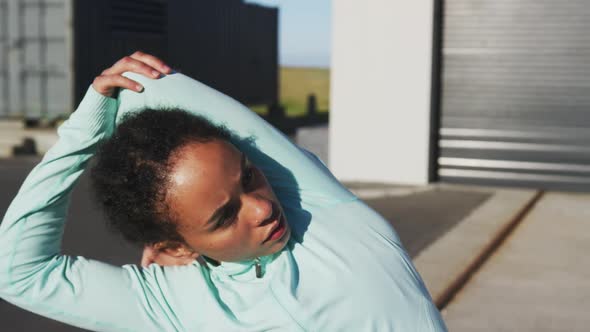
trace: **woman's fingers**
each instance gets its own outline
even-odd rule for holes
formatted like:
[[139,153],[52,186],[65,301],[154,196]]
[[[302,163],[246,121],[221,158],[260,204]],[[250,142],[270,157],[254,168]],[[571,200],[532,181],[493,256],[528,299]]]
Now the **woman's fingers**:
[[158,78],[163,74],[167,74],[171,73],[171,68],[166,65],[162,60],[154,56],[138,51],[129,56],[126,56],[118,61],[111,67],[103,71],[100,76],[96,77],[92,85],[96,91],[108,97],[112,96],[116,88],[124,88],[139,92],[143,90],[143,86],[136,82],[121,75],[125,72],[133,72],[154,79]]
[[129,56],[126,56],[118,61],[111,67],[103,71],[102,75],[119,75],[125,72],[132,72],[140,74],[145,76],[149,78],[158,78],[162,73],[149,65],[139,60],[133,58]]
[[119,87],[139,92],[143,90],[143,86],[139,83],[123,76],[116,74],[112,74],[110,75],[103,75],[96,77],[93,83],[93,87],[97,92],[106,96],[111,96],[113,93],[115,88]]
[[140,51],[137,51],[130,56],[130,57],[137,60],[142,62],[148,65],[164,74],[170,74],[171,70],[171,68],[164,63],[165,62],[156,57],[152,55],[147,54]]

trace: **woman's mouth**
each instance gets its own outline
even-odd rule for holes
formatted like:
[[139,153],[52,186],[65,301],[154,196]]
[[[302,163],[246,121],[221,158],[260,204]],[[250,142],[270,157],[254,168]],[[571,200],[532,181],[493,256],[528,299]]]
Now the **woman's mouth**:
[[285,234],[286,230],[286,221],[283,215],[280,211],[281,210],[277,208],[277,213],[273,213],[273,215],[276,215],[276,220],[274,223],[273,227],[263,243],[265,243],[269,241],[274,241],[279,239]]

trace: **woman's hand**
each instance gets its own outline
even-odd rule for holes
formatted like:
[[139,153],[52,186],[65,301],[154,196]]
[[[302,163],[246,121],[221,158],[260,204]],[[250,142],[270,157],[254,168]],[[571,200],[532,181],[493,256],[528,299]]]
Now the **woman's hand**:
[[93,88],[99,93],[107,97],[112,97],[116,88],[124,88],[139,92],[143,90],[143,86],[137,82],[123,76],[122,73],[127,72],[134,72],[153,79],[159,78],[163,74],[170,74],[172,69],[161,60],[154,56],[138,51],[131,55],[124,57],[118,61],[111,67],[105,70],[98,76],[94,80],[92,84]]

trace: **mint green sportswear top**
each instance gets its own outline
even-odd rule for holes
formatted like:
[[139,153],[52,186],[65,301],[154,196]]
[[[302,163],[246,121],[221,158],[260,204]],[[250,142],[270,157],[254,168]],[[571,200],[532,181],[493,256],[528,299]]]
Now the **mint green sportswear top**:
[[[154,81],[128,72],[129,77],[143,84],[145,88],[142,94],[123,89],[117,99],[104,97],[90,88],[78,108],[58,130],[59,139],[29,175],[8,209],[0,227],[0,296],[11,303],[41,315],[76,326],[97,331],[399,331],[447,331],[440,315],[394,230],[389,223],[343,187],[316,156],[300,148],[250,110],[228,97],[182,74],[173,74]],[[153,264],[146,268],[135,265],[115,266],[90,259],[61,255],[60,248],[70,193],[98,145],[110,135],[122,114],[146,108],[177,107],[204,116],[216,124],[223,124],[243,139],[233,142],[264,172],[283,207],[293,234],[285,248],[278,253],[260,258],[262,277],[255,276],[255,261],[225,262],[218,266],[194,264],[176,267],[163,267]]]

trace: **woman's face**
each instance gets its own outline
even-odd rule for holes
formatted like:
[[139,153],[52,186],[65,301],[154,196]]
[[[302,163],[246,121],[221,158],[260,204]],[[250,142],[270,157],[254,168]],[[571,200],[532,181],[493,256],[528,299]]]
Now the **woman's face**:
[[256,167],[237,149],[231,143],[221,140],[214,140],[206,143],[190,143],[179,149],[172,157],[173,165],[166,200],[178,223],[178,230],[190,250],[218,261],[239,261],[272,254],[280,250],[286,245],[291,232],[281,206],[263,173]]

